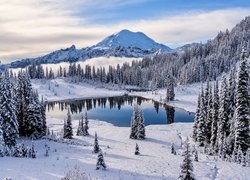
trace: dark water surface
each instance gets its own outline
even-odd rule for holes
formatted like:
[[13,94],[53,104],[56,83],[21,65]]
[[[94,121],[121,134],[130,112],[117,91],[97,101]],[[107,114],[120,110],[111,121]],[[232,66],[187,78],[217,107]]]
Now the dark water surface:
[[135,103],[139,104],[143,112],[145,123],[145,125],[158,124],[167,124],[177,122],[194,122],[194,114],[178,108],[174,108],[170,106],[164,105],[154,101],[139,97],[129,96],[122,96],[118,97],[100,98],[78,100],[74,100],[55,102],[48,103],[46,107],[46,114],[52,117],[57,118],[66,119],[68,107],[72,115],[72,120],[79,120],[85,111],[87,110],[88,118],[91,119],[96,119],[101,121],[105,121],[111,123],[116,126],[125,127],[129,127],[133,111],[133,104]]

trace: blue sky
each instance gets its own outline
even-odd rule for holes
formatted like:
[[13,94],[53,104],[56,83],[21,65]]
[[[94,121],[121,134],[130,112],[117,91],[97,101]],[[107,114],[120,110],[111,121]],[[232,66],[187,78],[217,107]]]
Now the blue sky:
[[250,1],[246,0],[125,0],[33,0],[27,0],[23,1],[17,0],[0,0],[0,59],[3,63],[28,57],[34,57],[42,55],[61,48],[65,48],[75,44],[78,49],[96,44],[108,35],[118,32],[123,29],[128,29],[132,31],[141,31],[156,41],[174,48],[188,43],[204,41],[203,42],[216,36],[217,33],[222,30],[231,29],[245,17],[250,15]]
[[[171,16],[176,15],[180,13],[194,11],[203,11],[233,8],[245,8],[250,7],[250,2],[246,0],[142,0],[136,1],[123,5],[104,7],[93,6],[83,11],[82,8],[77,8],[74,15],[79,16],[89,16],[92,23],[107,24],[111,23],[115,23],[123,21],[129,21],[141,19],[152,19],[157,18],[161,16]],[[98,13],[95,13],[97,9]]]

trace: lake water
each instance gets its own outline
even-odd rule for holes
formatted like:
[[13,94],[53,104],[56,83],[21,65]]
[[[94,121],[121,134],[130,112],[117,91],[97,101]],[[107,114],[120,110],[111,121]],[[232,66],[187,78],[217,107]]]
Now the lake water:
[[119,96],[121,97],[98,98],[92,99],[74,100],[55,102],[48,103],[46,107],[46,114],[52,117],[63,119],[67,118],[67,112],[69,107],[73,120],[79,120],[85,111],[87,110],[88,118],[91,119],[95,119],[108,122],[116,126],[125,127],[130,127],[131,118],[133,113],[133,104],[135,103],[139,104],[143,112],[144,117],[145,125],[158,124],[167,124],[177,122],[194,122],[194,114],[178,108],[174,108],[170,106],[164,105],[154,101],[139,97],[127,96]]

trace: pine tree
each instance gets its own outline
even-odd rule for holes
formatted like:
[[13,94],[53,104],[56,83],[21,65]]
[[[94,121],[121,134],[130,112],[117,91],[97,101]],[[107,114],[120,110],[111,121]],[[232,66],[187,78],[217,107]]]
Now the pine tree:
[[207,107],[206,119],[205,126],[205,133],[206,137],[205,140],[207,144],[210,144],[211,135],[211,131],[213,118],[213,98],[212,89],[210,86],[209,88],[207,96],[208,94],[207,98],[208,96]]
[[167,78],[167,83],[166,83],[167,85],[166,96],[165,100],[166,102],[173,101],[175,96],[174,89],[174,81],[173,79],[169,74]]
[[204,96],[203,87],[201,91],[200,104],[200,112],[199,119],[197,127],[197,141],[199,144],[199,146],[204,146],[205,144],[205,129],[206,115],[204,103]]
[[68,108],[67,119],[64,123],[64,131],[63,138],[66,139],[72,139],[73,137],[73,132],[72,127],[71,116],[70,111]]
[[193,136],[194,141],[197,141],[197,130],[199,122],[200,114],[200,104],[201,100],[200,93],[198,96],[197,107],[195,115],[195,117],[193,129],[193,133],[192,138]]
[[97,163],[96,166],[96,170],[99,170],[100,168],[105,169],[107,168],[106,163],[105,165],[104,158],[101,150],[98,155]]
[[243,152],[245,153],[249,147],[250,142],[249,131],[249,103],[248,84],[249,74],[247,64],[246,52],[243,50],[241,57],[241,62],[238,73],[237,87],[236,90],[236,101],[235,120],[236,120],[235,127],[235,148],[241,147]]
[[1,80],[0,85],[0,118],[1,116],[0,120],[2,120],[2,125],[3,135],[6,146],[10,147],[8,148],[15,147],[16,143],[16,137],[17,139],[19,135],[18,128],[18,124],[16,116],[16,105],[15,98],[13,90],[13,84],[8,77],[5,77]]
[[44,134],[44,126],[43,122],[44,120],[42,116],[41,107],[40,103],[37,101],[39,101],[37,96],[37,100],[34,93],[30,99],[30,102],[27,108],[27,128],[27,133],[28,137],[32,137],[30,138],[35,139],[41,138]]
[[184,157],[183,161],[181,165],[181,171],[178,179],[185,180],[193,180],[195,179],[193,173],[193,166],[191,158],[190,147],[190,143],[189,145],[188,137],[186,141],[185,141],[183,154],[182,156]]
[[6,150],[4,138],[3,136],[2,123],[3,120],[2,120],[0,116],[0,157],[6,156],[5,155],[5,148]]
[[98,139],[96,131],[95,134],[94,147],[93,152],[96,153],[100,152],[100,146],[99,148]]
[[194,161],[198,162],[198,152],[199,151],[195,150]]
[[219,106],[219,97],[218,93],[219,94],[218,82],[217,80],[214,86],[213,98],[213,102],[212,119],[211,136],[210,142],[214,152],[216,153],[218,152],[217,135],[218,126],[217,125],[218,120],[219,116],[218,118]]
[[142,113],[142,112],[139,107],[138,105],[134,105],[133,116],[131,120],[131,129],[130,138],[133,139],[145,139],[145,130],[144,119]]
[[139,155],[140,154],[139,149],[139,147],[137,143],[136,142],[135,155]]
[[88,123],[89,123],[87,115],[87,110],[85,113],[85,118],[84,129],[83,127],[84,131],[84,135],[89,135],[89,131],[88,133],[89,128]]
[[220,94],[219,115],[218,128],[217,134],[218,140],[218,146],[220,147],[222,143],[223,140],[224,142],[224,133],[226,133],[226,138],[229,134],[229,125],[228,108],[228,92],[227,81],[225,77],[224,76],[223,81],[221,85]]

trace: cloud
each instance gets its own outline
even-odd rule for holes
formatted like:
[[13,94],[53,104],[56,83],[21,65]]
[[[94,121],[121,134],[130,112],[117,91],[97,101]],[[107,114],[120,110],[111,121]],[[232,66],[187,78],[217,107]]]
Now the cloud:
[[[116,0],[111,0],[107,2],[96,0],[75,0],[71,2],[64,0],[27,0],[23,1],[17,0],[0,0],[0,60],[5,63],[22,58],[39,56],[58,49],[68,47],[74,44],[79,48],[93,45],[108,35],[126,28],[135,31],[139,31],[143,32],[158,42],[166,44],[173,47],[179,45],[189,42],[204,40],[214,37],[218,31],[232,28],[238,22],[246,16],[250,14],[250,9],[239,8],[209,11],[193,11],[171,16],[168,15],[159,17],[156,19],[142,19],[125,22],[121,22],[114,24],[104,24],[100,25],[89,21],[90,17],[85,14],[77,16],[76,10],[80,8],[83,12],[100,8],[114,8],[115,4],[117,6],[131,5],[136,2],[131,0],[126,1]],[[135,3],[143,2],[146,0],[140,0]]]

